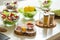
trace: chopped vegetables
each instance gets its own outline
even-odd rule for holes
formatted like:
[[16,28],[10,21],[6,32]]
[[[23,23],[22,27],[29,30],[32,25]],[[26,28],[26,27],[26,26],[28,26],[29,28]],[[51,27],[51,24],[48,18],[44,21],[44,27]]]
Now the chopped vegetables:
[[24,12],[31,12],[35,11],[35,7],[31,6],[26,6],[28,7],[24,7]]
[[43,5],[45,8],[49,8],[51,4],[51,0],[46,0],[48,1],[45,0],[43,4]]
[[25,6],[23,10],[23,8],[19,9],[19,12],[23,13],[24,16],[30,18],[34,18],[32,17],[36,14],[36,10],[34,6],[27,6],[26,8]]
[[19,8],[18,11],[24,15],[25,17],[29,18],[33,18],[36,13],[36,8],[33,6],[27,6],[23,8]]
[[19,16],[17,15],[15,14],[17,13],[13,13],[4,11],[2,14],[2,18],[5,24],[16,24],[14,23],[18,20]]

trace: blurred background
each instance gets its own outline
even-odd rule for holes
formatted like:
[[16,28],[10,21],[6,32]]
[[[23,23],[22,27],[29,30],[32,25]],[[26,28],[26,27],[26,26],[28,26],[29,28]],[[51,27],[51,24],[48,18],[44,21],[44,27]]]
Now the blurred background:
[[[51,0],[52,2],[52,4],[50,8],[52,9],[50,10],[59,9],[60,9],[60,0]],[[9,1],[16,1],[14,0],[0,0],[0,5],[2,5]],[[27,1],[33,1],[31,2],[36,1],[45,1],[43,0],[24,0]],[[16,0],[19,1],[25,1],[23,0]]]

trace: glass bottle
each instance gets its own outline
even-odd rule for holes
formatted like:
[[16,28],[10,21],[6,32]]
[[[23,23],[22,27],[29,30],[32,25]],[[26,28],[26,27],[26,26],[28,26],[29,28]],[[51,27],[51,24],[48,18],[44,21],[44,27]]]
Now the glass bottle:
[[50,13],[49,24],[49,25],[53,25],[54,19],[54,13]]
[[44,14],[43,26],[48,26],[49,20],[49,14],[47,13]]

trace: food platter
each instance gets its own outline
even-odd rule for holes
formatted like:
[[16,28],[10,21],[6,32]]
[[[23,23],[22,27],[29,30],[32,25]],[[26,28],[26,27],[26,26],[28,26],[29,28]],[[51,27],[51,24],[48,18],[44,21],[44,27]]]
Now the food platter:
[[36,31],[35,30],[31,32],[27,31],[26,32],[26,33],[21,32],[17,32],[15,29],[14,33],[21,36],[27,36],[32,37],[36,35]]
[[31,36],[29,37],[34,36],[36,35],[36,31],[34,30],[36,30],[33,23],[30,21],[29,20],[25,27],[24,26],[20,27],[22,26],[17,26],[14,31],[15,34],[22,36]]

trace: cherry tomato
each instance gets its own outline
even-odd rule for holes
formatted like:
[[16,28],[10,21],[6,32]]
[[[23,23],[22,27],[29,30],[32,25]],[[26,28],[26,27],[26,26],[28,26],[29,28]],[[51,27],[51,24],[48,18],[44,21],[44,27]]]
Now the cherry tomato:
[[5,4],[7,5],[11,4],[9,3]]
[[13,19],[11,20],[16,20],[15,16],[10,17]]
[[10,16],[11,17],[15,15],[11,13]]
[[8,18],[7,16],[8,20],[12,20],[12,19],[9,15]]
[[28,23],[27,25],[34,25],[32,23]]
[[15,1],[14,4],[17,4],[17,1]]
[[2,14],[2,18],[5,19],[6,17],[6,15],[4,14]]
[[35,26],[31,23],[29,23],[27,24],[28,28],[33,28]]
[[19,18],[19,16],[15,16],[15,18]]

